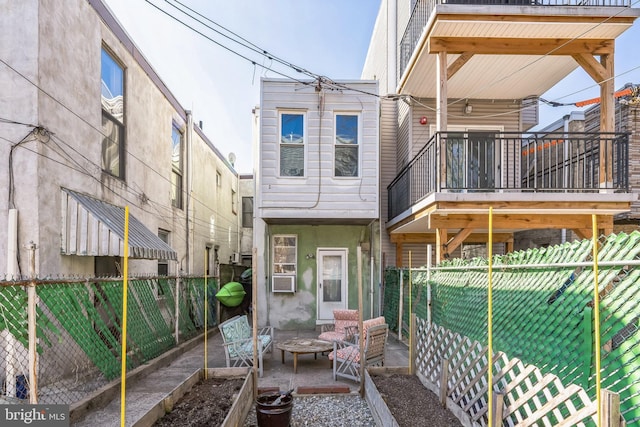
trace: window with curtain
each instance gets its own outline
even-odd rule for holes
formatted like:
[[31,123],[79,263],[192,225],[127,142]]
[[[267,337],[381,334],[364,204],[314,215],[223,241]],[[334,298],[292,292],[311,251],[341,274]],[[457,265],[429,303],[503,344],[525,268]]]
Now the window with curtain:
[[282,112],[280,115],[280,151],[280,176],[304,176],[304,142],[305,144],[304,114],[300,113],[294,113]]
[[337,177],[356,177],[359,173],[359,116],[355,114],[336,114],[335,119],[335,148],[334,163],[335,161],[334,174]]
[[124,178],[124,69],[104,47],[101,52],[101,94],[102,116],[102,136],[101,162],[102,170],[118,178]]
[[171,196],[172,206],[181,209],[183,208],[183,135],[175,124],[172,127],[172,134],[171,138],[172,142],[172,148],[171,161],[172,165],[171,184]]

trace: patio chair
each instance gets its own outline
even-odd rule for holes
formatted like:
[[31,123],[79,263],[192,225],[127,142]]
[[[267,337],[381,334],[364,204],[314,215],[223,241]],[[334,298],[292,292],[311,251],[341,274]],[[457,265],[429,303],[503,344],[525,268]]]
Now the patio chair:
[[358,310],[344,309],[333,309],[334,324],[322,325],[321,333],[318,337],[318,339],[331,342],[336,340],[345,341],[352,341],[354,329],[357,331],[359,315]]
[[384,362],[387,338],[388,336],[388,323],[370,326],[364,335],[364,357],[361,358],[359,344],[341,341],[334,341],[334,351],[328,355],[333,362],[333,377],[335,381],[339,377],[348,378],[357,382],[360,382],[360,367],[362,362],[366,366],[383,366]]
[[[240,315],[227,320],[219,325],[224,347],[227,367],[248,366],[253,366],[253,338],[252,329],[249,325],[247,315]],[[259,377],[263,377],[263,354],[273,349],[273,327],[265,327],[258,330],[257,349]]]

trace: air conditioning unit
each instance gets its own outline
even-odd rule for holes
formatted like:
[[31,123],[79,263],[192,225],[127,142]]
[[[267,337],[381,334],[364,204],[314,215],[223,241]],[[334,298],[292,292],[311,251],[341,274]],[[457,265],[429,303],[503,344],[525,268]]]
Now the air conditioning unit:
[[231,260],[233,264],[240,264],[241,260],[241,258],[240,253],[236,252],[235,251],[232,255],[232,256]]
[[288,292],[290,293],[295,292],[295,276],[272,276],[272,292]]

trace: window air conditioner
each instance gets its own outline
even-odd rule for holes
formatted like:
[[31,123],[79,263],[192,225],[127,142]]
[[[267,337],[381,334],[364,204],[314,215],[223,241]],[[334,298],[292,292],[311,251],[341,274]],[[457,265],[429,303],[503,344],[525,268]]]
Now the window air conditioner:
[[295,292],[295,276],[272,276],[272,292]]

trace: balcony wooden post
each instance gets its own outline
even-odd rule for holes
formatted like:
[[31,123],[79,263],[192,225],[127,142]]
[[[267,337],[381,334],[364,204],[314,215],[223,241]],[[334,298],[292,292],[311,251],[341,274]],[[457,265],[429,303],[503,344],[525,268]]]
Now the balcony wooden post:
[[400,269],[403,265],[403,244],[401,243],[396,243],[396,266]]
[[[600,132],[615,132],[615,113],[614,94],[615,90],[614,83],[614,59],[613,54],[602,55],[600,59],[601,64],[605,70],[607,78],[600,83],[600,96],[601,100],[600,111]],[[612,163],[613,159],[612,153],[613,147],[610,139],[606,137],[600,140],[600,160],[599,164],[600,184],[601,189],[607,188],[611,189],[613,185],[613,178],[612,173],[613,167]]]
[[448,78],[447,71],[447,51],[440,51],[438,55],[436,78],[437,78],[437,90],[436,95],[437,99],[436,122],[436,131],[447,131],[447,113],[448,115],[447,106],[447,82]]
[[[448,100],[447,89],[448,74],[447,67],[447,51],[442,51],[437,54],[438,58],[437,63],[436,77],[437,81],[436,100],[436,132],[445,132],[447,129],[447,117],[448,113],[447,104]],[[441,138],[438,144],[441,144],[440,155],[440,167],[438,192],[446,186],[446,176],[447,172],[446,167],[446,138]],[[440,257],[437,257],[438,262],[441,261]]]
[[443,261],[447,249],[443,246],[447,243],[448,235],[447,229],[439,228],[436,231],[436,262],[439,263]]

